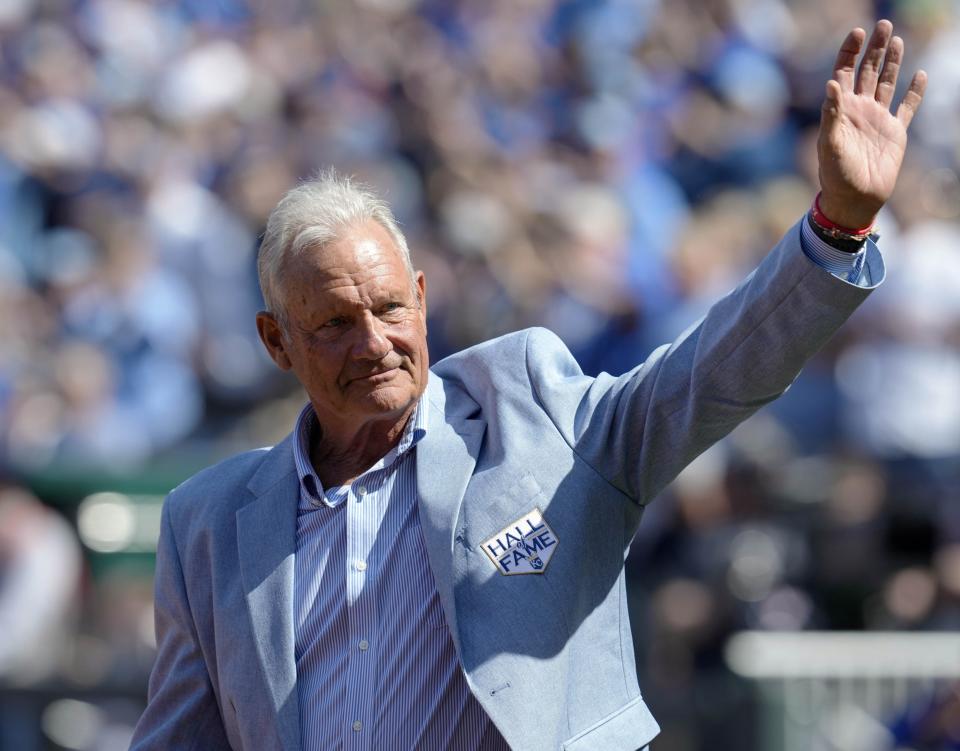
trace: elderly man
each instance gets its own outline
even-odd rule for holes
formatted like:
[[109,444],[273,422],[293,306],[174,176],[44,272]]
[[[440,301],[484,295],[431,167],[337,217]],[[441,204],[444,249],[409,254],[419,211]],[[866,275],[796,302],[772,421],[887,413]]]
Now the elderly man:
[[290,191],[269,218],[260,258],[260,280],[268,309],[256,318],[262,342],[279,368],[293,371],[310,398],[291,435],[272,450],[248,452],[202,472],[172,492],[164,507],[156,580],[157,655],[147,707],[133,742],[134,749],[521,749],[637,749],[659,732],[637,686],[622,564],[645,504],[699,453],[786,389],[806,359],[815,353],[884,276],[882,260],[868,236],[875,215],[894,188],[911,118],[922,97],[925,75],[917,73],[895,115],[889,113],[903,46],[886,21],[877,24],[857,71],[864,31],[848,34],[827,87],[819,145],[822,192],[812,209],[739,288],[717,303],[697,327],[622,377],[585,378],[559,339],[545,330],[522,331],[466,350],[428,369],[426,279],[412,268],[406,243],[385,203],[331,174]]

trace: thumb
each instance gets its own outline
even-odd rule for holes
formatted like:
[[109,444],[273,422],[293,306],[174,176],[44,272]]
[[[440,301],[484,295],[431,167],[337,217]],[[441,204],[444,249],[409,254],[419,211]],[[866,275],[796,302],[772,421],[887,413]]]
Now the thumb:
[[822,124],[826,126],[831,125],[839,116],[840,111],[841,89],[840,84],[835,80],[832,79],[827,81],[825,89],[825,98],[822,107]]

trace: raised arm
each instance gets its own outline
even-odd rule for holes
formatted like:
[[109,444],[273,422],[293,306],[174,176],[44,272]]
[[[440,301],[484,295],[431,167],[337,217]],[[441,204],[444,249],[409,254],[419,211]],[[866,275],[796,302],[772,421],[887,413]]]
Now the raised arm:
[[[883,278],[883,263],[875,246],[867,246],[862,277],[848,281],[833,275],[803,254],[800,225],[796,225],[743,284],[715,304],[704,319],[675,342],[656,351],[646,362],[618,379],[604,375],[596,379],[586,378],[555,338],[539,334],[529,337],[528,371],[540,401],[576,452],[623,492],[641,504],[651,499],[690,461],[761,407],[782,394],[809,358],[817,352]],[[857,73],[856,64],[866,36],[862,28],[850,31],[840,50],[824,103],[819,142],[822,193],[819,204],[828,220],[851,233],[870,227],[878,210],[892,193],[904,154],[907,128],[922,98],[927,75],[917,72],[895,116],[889,111],[904,49],[888,21],[878,22]]]

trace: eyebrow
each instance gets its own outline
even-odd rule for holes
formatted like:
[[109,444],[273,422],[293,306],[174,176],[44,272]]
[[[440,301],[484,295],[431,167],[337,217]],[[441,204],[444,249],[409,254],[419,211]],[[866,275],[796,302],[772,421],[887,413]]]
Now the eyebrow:
[[[396,302],[412,308],[418,307],[418,297],[413,289],[407,289],[385,294],[379,299],[373,298],[369,307],[360,299],[340,300],[333,304],[324,304],[320,309],[315,311],[309,318],[310,322],[309,326],[298,326],[303,332],[310,332],[316,330],[330,319],[369,309],[374,310],[381,306]],[[313,320],[320,320],[316,325],[312,324]]]

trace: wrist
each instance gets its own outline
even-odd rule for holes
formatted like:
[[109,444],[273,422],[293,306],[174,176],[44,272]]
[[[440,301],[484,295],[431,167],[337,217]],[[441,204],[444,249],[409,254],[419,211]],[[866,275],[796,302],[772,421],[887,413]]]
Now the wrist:
[[879,207],[874,208],[858,206],[851,206],[849,202],[839,201],[830,195],[821,191],[814,200],[813,213],[814,221],[822,227],[828,230],[838,230],[841,234],[867,237],[872,230]]
[[827,245],[844,253],[855,254],[862,250],[866,242],[866,238],[861,239],[857,236],[851,235],[844,235],[825,229],[815,221],[812,207],[803,220],[809,228],[813,235]]
[[[864,224],[848,226],[841,225],[830,217],[823,208],[824,198],[822,193],[817,193],[807,217],[807,221],[811,229],[822,241],[839,250],[850,253],[855,253],[862,249],[866,241],[873,233],[873,222],[874,216],[870,216],[870,221]],[[862,221],[854,218],[853,221]]]

